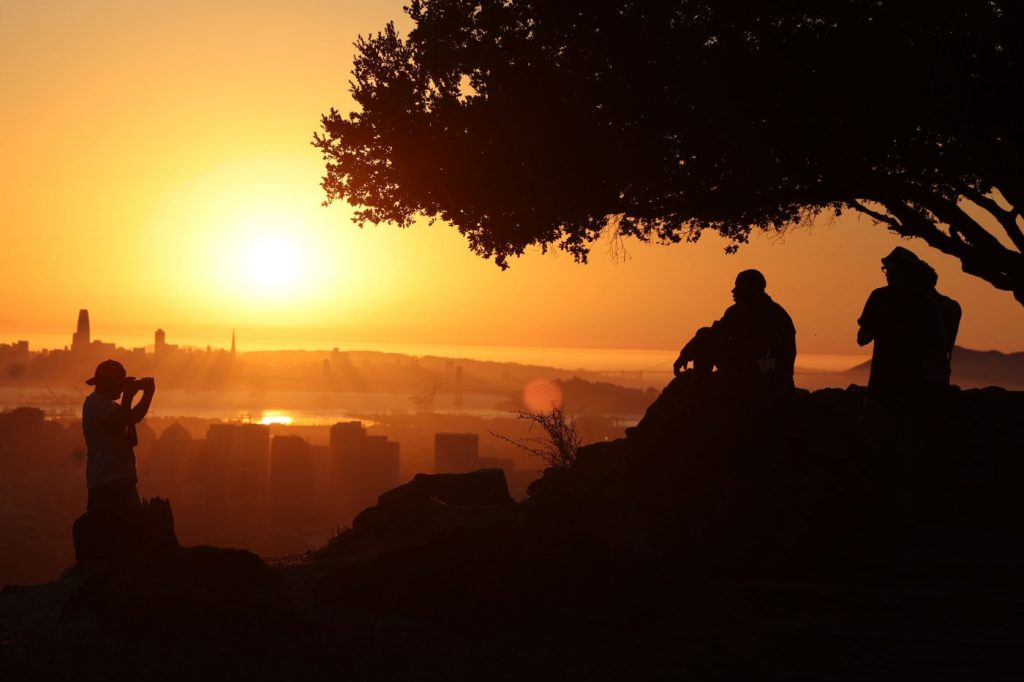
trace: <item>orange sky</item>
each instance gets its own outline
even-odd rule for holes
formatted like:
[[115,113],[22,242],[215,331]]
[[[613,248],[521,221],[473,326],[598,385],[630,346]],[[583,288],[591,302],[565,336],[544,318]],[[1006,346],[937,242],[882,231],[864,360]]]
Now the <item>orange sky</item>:
[[732,279],[741,268],[758,267],[766,273],[770,293],[791,311],[798,328],[800,350],[809,353],[855,353],[855,320],[870,289],[883,283],[878,259],[901,242],[937,266],[941,290],[963,302],[965,312],[960,342],[973,348],[1024,350],[1024,310],[1008,295],[960,272],[955,261],[853,217],[790,234],[782,241],[763,237],[729,257],[711,233],[700,244],[670,247],[630,246],[631,259],[615,263],[600,244],[587,267],[562,254],[529,254],[505,272],[471,254],[457,232],[447,226],[357,229],[346,206],[320,207],[322,162],[309,142],[321,114],[333,105],[348,111],[347,81],[355,37],[401,17],[402,1],[263,2],[6,0],[0,8],[0,203],[2,215],[0,342],[71,332],[79,307],[90,308],[95,336],[113,341],[148,336],[159,325],[170,337],[224,344],[235,326],[241,336],[294,347],[296,340],[347,347],[370,343],[531,345],[630,348],[677,348],[698,325],[719,316],[728,303]]

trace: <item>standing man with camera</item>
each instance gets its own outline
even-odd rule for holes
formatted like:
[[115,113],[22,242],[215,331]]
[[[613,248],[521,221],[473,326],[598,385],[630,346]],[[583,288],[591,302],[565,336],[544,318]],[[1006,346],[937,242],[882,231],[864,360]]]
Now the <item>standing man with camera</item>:
[[[105,360],[98,365],[94,376],[85,382],[95,387],[94,392],[87,396],[83,404],[82,421],[87,448],[86,474],[88,489],[88,513],[97,515],[123,517],[141,506],[137,485],[136,461],[134,447],[138,442],[135,425],[143,420],[150,406],[155,390],[154,378],[128,378],[124,365],[114,360]],[[132,405],[135,397],[141,391],[142,397],[136,406]]]

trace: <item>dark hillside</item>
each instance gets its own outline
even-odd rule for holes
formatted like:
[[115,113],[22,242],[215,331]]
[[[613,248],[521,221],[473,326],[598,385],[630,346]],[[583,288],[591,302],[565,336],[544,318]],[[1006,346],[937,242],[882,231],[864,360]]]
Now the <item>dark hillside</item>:
[[[110,579],[71,577],[47,587],[8,589],[0,597],[1,663],[6,669],[57,672],[101,670],[108,654],[128,667],[179,675],[244,673],[250,679],[322,673],[328,659],[333,672],[366,679],[413,675],[420,679],[661,679],[686,675],[695,679],[1016,679],[1024,672],[1021,570],[1024,559],[1018,540],[1024,530],[1023,394],[997,389],[952,391],[940,400],[878,411],[858,388],[755,397],[716,381],[696,382],[687,378],[670,385],[627,439],[585,446],[571,468],[548,470],[523,503],[511,501],[500,470],[445,476],[423,476],[386,494],[319,553],[261,570],[254,557],[188,549],[133,564],[144,577],[113,567],[123,589],[112,592]],[[210,604],[210,618],[187,595],[194,590]]]

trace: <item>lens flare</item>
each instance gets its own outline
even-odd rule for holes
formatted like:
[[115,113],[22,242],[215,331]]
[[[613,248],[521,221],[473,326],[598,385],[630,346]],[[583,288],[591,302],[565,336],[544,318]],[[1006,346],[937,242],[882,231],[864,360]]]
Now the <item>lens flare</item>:
[[537,379],[529,382],[525,387],[523,393],[523,404],[527,410],[535,412],[549,412],[554,408],[561,407],[563,402],[563,393],[559,384],[553,381],[545,379]]

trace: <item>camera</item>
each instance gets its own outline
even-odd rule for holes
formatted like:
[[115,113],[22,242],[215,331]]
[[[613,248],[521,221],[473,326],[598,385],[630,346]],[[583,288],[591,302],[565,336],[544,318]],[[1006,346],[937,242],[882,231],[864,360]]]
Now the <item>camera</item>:
[[154,387],[154,382],[153,378],[149,377],[135,378],[137,377],[126,377],[123,386],[123,391],[128,392],[137,392],[146,390],[147,387]]

